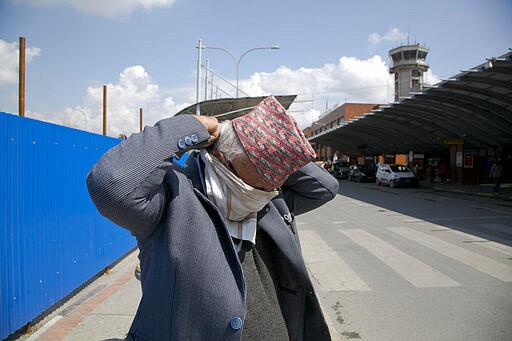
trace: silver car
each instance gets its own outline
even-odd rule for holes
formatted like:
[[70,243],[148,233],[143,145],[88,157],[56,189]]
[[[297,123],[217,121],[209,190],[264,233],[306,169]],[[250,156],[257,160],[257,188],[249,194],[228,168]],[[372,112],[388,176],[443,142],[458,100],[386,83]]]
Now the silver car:
[[407,166],[398,164],[382,164],[377,171],[376,176],[376,182],[379,186],[383,184],[388,185],[392,188],[397,187],[419,187],[419,181],[415,175]]

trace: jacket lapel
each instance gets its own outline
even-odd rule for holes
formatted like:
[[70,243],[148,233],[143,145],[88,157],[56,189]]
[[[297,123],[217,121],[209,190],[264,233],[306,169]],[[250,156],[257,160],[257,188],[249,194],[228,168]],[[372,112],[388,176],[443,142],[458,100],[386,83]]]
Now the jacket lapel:
[[300,251],[300,243],[297,235],[297,231],[293,229],[293,222],[287,222],[287,219],[290,220],[291,214],[283,199],[279,195],[269,203],[263,210],[258,213],[258,228],[261,228],[274,242],[276,246],[278,246],[283,258],[289,261],[289,266],[293,266],[301,275],[301,277],[307,277],[307,272],[303,258]]
[[218,209],[207,197],[205,193],[205,187],[203,175],[204,164],[200,157],[198,152],[194,152],[189,157],[184,165],[183,172],[188,178],[194,189],[195,194],[202,203],[206,211],[209,212],[211,219],[219,224],[218,231],[222,234],[221,240],[225,241],[225,249],[228,255],[229,255],[228,260],[230,262],[237,279],[240,290],[245,296],[245,285],[242,268],[237,254],[234,247],[223,217]]

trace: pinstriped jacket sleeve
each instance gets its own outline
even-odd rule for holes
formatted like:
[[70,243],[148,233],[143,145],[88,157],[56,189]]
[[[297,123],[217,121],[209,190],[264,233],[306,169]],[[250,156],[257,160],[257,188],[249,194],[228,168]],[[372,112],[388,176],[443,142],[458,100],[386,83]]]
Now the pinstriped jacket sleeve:
[[[92,200],[101,214],[117,224],[129,230],[133,235],[143,237],[151,234],[162,216],[168,196],[168,189],[162,184],[168,168],[172,166],[172,157],[178,157],[190,149],[197,148],[208,140],[209,134],[206,128],[195,118],[189,115],[182,115],[161,120],[152,127],[146,127],[143,132],[134,134],[105,153],[89,172],[86,179],[88,190]],[[195,135],[191,145],[185,145],[183,142],[187,135],[189,144],[191,135]]]
[[335,197],[338,192],[339,184],[337,180],[324,169],[311,161],[289,177],[282,188],[285,201],[290,210],[295,216],[312,210],[321,206]]

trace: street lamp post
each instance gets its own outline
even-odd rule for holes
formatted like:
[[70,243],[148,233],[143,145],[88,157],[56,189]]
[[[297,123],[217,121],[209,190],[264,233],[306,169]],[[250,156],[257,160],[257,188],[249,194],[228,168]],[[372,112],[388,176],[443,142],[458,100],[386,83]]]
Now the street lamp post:
[[199,38],[197,47],[198,51],[197,68],[197,73],[196,94],[196,115],[200,115],[200,103],[199,105],[200,89],[201,69],[201,52],[203,48],[202,42]]
[[[229,50],[221,47],[207,46],[201,45],[201,40],[199,40],[198,48],[199,50],[204,49],[210,49],[221,50],[229,54],[232,58],[235,63],[236,67],[236,99],[239,95],[239,67],[240,63],[245,56],[249,53],[256,50],[262,50],[271,49],[273,50],[280,49],[280,46],[275,46],[277,45],[266,47],[258,47],[252,48],[246,51],[237,59],[233,53]],[[198,56],[198,68],[200,68],[200,61],[201,55],[199,51]],[[200,72],[198,69],[198,77],[200,76]],[[198,81],[198,92],[199,90],[199,79]]]

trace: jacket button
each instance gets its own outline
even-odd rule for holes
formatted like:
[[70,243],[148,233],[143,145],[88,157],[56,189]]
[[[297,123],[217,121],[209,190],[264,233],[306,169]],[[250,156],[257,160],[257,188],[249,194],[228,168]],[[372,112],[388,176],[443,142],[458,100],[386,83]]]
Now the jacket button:
[[190,136],[187,136],[183,139],[185,140],[185,144],[188,146],[191,146],[192,144],[192,140]]
[[197,143],[199,138],[198,137],[196,134],[193,134],[190,136],[192,143],[196,144],[194,143]]
[[180,149],[184,149],[186,146],[185,140],[183,139],[179,139],[177,144]]
[[237,317],[233,317],[232,319],[231,317],[230,325],[232,329],[237,330],[241,329],[243,322],[241,318]]

